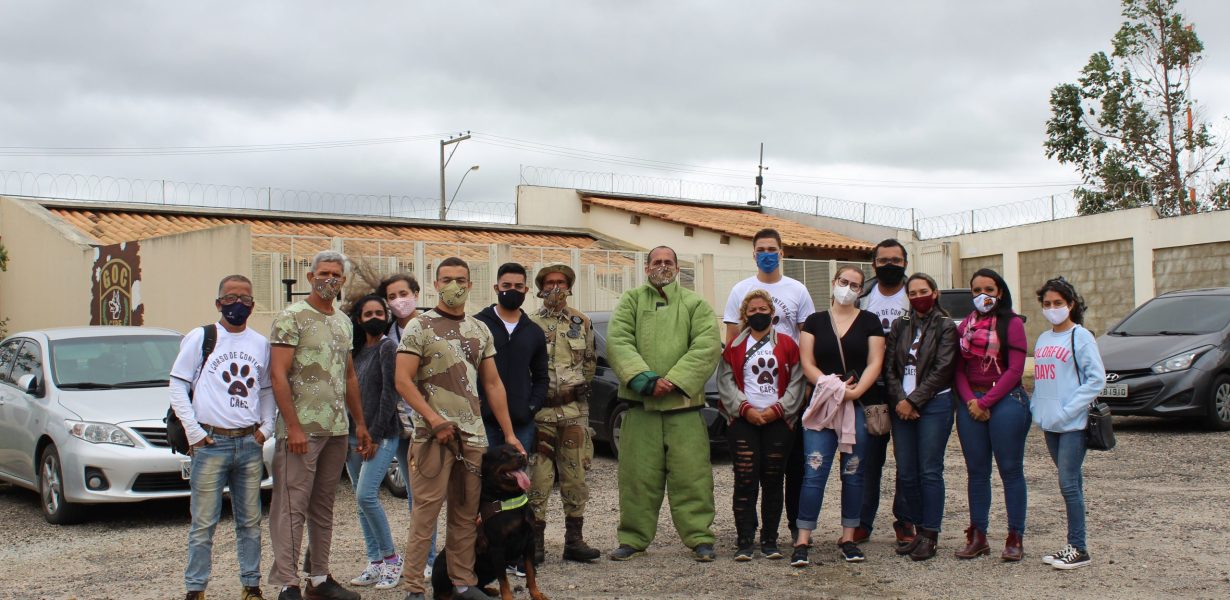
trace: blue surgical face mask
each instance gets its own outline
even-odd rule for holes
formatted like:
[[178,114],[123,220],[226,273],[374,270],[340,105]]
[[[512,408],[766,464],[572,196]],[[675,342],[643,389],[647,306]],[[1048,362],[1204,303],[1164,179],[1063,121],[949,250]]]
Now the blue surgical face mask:
[[760,252],[756,254],[756,262],[759,269],[763,272],[767,274],[774,272],[778,267],[780,263],[780,254],[776,252]]

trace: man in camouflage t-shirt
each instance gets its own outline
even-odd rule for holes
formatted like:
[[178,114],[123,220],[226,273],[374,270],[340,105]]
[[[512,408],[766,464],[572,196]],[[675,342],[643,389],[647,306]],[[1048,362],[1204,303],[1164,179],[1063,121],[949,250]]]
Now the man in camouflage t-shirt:
[[279,413],[276,425],[276,446],[273,465],[274,488],[270,510],[270,536],[274,559],[269,581],[281,587],[280,600],[300,599],[297,565],[304,522],[310,526],[307,598],[358,599],[359,595],[340,586],[329,574],[329,566],[335,492],[347,454],[348,410],[354,421],[359,453],[368,458],[376,451],[364,423],[356,377],[351,360],[352,330],[349,319],[334,310],[333,303],[344,281],[346,258],[339,253],[327,251],[317,254],[308,277],[312,287],[307,299],[288,306],[274,320],[271,335],[270,377]]
[[[409,452],[411,464],[409,484],[414,501],[404,569],[406,573],[422,572],[436,522],[445,499],[449,504],[445,546],[448,574],[456,589],[455,599],[488,598],[478,587],[474,568],[478,505],[481,491],[480,468],[483,453],[489,444],[501,441],[487,439],[481,415],[478,388],[481,384],[490,407],[504,435],[503,442],[525,452],[516,437],[508,414],[506,394],[493,359],[495,351],[489,328],[475,318],[465,314],[465,303],[472,285],[468,265],[459,258],[447,258],[437,265],[434,285],[440,297],[440,304],[411,321],[405,328],[399,348],[395,380],[398,391],[414,410],[414,431]],[[422,579],[409,576],[407,600],[422,599],[425,590]],[[523,473],[518,478],[523,490],[529,488],[529,478]]]

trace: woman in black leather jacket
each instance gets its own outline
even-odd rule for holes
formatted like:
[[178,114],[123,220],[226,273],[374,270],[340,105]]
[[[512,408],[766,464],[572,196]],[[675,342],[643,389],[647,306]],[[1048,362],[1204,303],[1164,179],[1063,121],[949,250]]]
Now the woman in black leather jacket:
[[958,345],[956,325],[938,303],[939,293],[934,279],[924,273],[916,273],[909,278],[906,285],[911,311],[894,322],[886,342],[885,379],[891,407],[892,437],[897,466],[897,487],[904,500],[905,516],[919,531],[913,541],[898,548],[897,553],[918,561],[933,557],[944,511],[944,490],[943,471],[946,446],[954,423],[952,383]]

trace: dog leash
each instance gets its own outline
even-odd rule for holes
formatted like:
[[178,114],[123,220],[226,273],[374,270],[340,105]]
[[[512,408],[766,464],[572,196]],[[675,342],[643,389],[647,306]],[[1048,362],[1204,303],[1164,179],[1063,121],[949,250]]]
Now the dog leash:
[[[467,471],[481,478],[481,469],[471,461],[465,458],[461,448],[461,430],[455,422],[448,421],[437,426],[432,429],[424,446],[423,451],[416,459],[416,469],[424,478],[433,479],[439,475],[443,468],[446,451],[453,453],[456,461],[460,462]],[[439,455],[438,467],[435,473],[427,476],[423,468],[424,459],[432,452],[433,445],[439,447],[436,451]],[[449,428],[453,428],[455,448],[451,443],[447,445],[443,445],[438,442],[437,434]]]

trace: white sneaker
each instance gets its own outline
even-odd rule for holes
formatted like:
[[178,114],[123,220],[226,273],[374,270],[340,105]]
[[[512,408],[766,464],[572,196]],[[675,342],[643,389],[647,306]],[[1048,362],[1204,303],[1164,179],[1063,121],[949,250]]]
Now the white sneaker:
[[514,565],[506,565],[506,575],[512,577],[525,578],[527,574],[522,570],[520,566]]
[[433,570],[432,566],[429,564],[425,566],[423,574],[425,579],[430,579],[432,576]]
[[381,580],[383,573],[383,561],[369,564],[362,574],[350,580],[351,585],[358,586],[368,586],[373,585]]
[[374,589],[390,589],[396,587],[400,582],[401,576],[403,569],[403,559],[399,556],[395,562],[384,561],[383,569],[383,573]]

